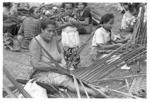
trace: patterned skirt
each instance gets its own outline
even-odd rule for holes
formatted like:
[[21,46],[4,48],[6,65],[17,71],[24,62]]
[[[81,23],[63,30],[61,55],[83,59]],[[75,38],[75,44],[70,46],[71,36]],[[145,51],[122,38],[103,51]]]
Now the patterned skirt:
[[64,49],[64,58],[67,64],[67,68],[69,64],[70,65],[72,66],[70,67],[74,67],[72,68],[77,69],[80,62],[80,55],[78,54],[77,53],[79,47],[73,47],[75,48],[70,48]]

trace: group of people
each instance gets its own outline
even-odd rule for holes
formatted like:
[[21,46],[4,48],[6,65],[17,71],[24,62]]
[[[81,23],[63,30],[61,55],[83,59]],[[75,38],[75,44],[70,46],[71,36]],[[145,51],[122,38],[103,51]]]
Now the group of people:
[[[65,69],[62,69],[68,71],[74,70],[78,68],[80,63],[80,56],[78,52],[78,50],[81,46],[80,42],[80,38],[79,34],[86,33],[91,33],[92,31],[92,15],[90,14],[90,10],[85,7],[87,7],[87,3],[77,3],[76,5],[78,10],[77,10],[74,14],[73,9],[75,5],[74,3],[63,3],[62,6],[63,7],[65,11],[65,15],[61,18],[63,22],[59,23],[49,17],[46,17],[40,18],[40,16],[36,8],[31,8],[29,12],[30,12],[30,16],[25,18],[18,32],[18,34],[17,38],[23,48],[28,48],[31,56],[30,59],[31,64],[33,67],[34,72],[31,77],[32,79],[36,79],[36,81],[42,82],[48,84],[52,84],[58,86],[62,86],[67,88],[70,90],[74,91],[76,90],[73,81],[72,77],[54,72],[52,70],[56,69],[56,66],[53,60],[54,59],[55,61],[56,60],[59,65]],[[120,35],[119,40],[117,39],[113,39],[111,30],[114,23],[114,18],[115,18],[114,14],[110,13],[105,14],[101,18],[100,24],[98,26],[96,30],[94,30],[94,34],[92,39],[91,52],[91,57],[94,60],[102,55],[110,53],[108,51],[104,52],[105,49],[110,49],[116,47],[121,46],[122,43],[126,43],[131,38],[133,30],[136,20],[136,18],[138,10],[135,6],[128,5],[126,9],[126,4],[124,4],[125,10],[126,10],[123,16],[122,22],[121,29],[122,32],[126,32],[122,35]],[[86,87],[88,93],[92,95],[97,95],[98,93],[89,87]],[[61,41],[59,41],[57,33],[59,29],[60,30],[61,36]],[[79,88],[81,92],[84,92],[80,84]],[[53,59],[49,55],[50,54],[53,58]],[[130,35],[130,37],[127,36]],[[46,53],[45,50],[47,51]]]

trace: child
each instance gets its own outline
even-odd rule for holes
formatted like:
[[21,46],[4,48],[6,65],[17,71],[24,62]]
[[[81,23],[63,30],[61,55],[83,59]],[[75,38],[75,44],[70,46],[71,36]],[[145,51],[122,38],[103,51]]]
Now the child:
[[131,35],[133,31],[134,26],[136,22],[137,9],[132,5],[131,6],[130,4],[128,9],[123,16],[121,24],[121,30],[122,32],[121,37],[124,39],[131,39],[132,37],[132,35]]
[[112,14],[104,14],[106,15],[102,16],[100,24],[102,25],[96,30],[92,40],[92,48],[91,53],[93,61],[94,60],[98,57],[98,53],[96,52],[100,52],[100,55],[105,54],[109,53],[108,52],[104,52],[104,49],[109,49],[115,47],[115,45],[112,45],[111,42],[112,42],[111,35],[111,29],[114,22],[114,15]]
[[121,14],[124,14],[129,8],[130,3],[120,3],[120,6]]
[[81,2],[76,4],[78,9],[76,13],[77,21],[76,23],[81,25],[81,26],[78,30],[80,34],[90,34],[92,31],[92,16],[90,12],[90,9],[86,7],[89,5],[86,3]]
[[75,20],[74,15],[73,11],[74,13],[74,5],[75,7],[74,3],[68,2],[65,3],[63,3],[62,6],[64,9],[64,16],[62,17],[63,23],[67,23],[73,21],[71,20]]
[[69,66],[71,62],[72,63],[69,69],[70,70],[72,70],[77,69],[78,65],[80,62],[80,55],[77,54],[77,51],[80,45],[80,41],[79,34],[76,27],[75,26],[71,24],[67,24],[66,26],[62,28],[61,37],[62,37],[61,40],[64,54],[64,58],[68,69],[68,64]]

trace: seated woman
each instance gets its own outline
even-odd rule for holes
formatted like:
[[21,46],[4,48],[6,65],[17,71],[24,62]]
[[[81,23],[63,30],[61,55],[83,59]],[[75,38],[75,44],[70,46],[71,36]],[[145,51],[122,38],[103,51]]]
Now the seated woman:
[[113,49],[120,46],[120,44],[111,44],[116,41],[113,41],[111,33],[111,29],[114,22],[114,15],[112,14],[106,14],[102,16],[100,24],[100,27],[96,30],[92,40],[92,47],[91,54],[94,61],[97,57],[98,57],[104,54],[108,54],[110,51],[110,49]]
[[[43,19],[41,23],[41,26],[42,30],[41,34],[36,36],[36,37],[32,39],[29,49],[31,56],[31,64],[36,72],[33,74],[32,78],[33,78],[37,81],[48,84],[48,85],[61,86],[62,86],[70,90],[75,92],[76,89],[74,84],[73,81],[72,77],[70,77],[66,75],[57,73],[52,71],[56,69],[56,67],[52,59],[44,52],[43,48],[44,48],[49,52],[47,53],[51,54],[54,59],[59,63],[64,59],[61,56],[62,54],[58,52],[56,41],[55,31],[56,27],[56,26],[55,22],[48,19]],[[90,89],[92,88],[86,87],[87,92],[92,95],[96,95],[98,93]],[[81,85],[79,85],[80,92],[82,92],[83,94],[84,91]],[[40,45],[39,46],[39,42],[43,47],[42,49]],[[67,71],[65,68],[61,70],[63,70]]]
[[81,25],[82,25],[78,30],[80,34],[88,34],[92,32],[92,16],[90,12],[90,10],[91,9],[87,8],[87,3],[85,3],[79,2],[81,3],[77,3],[78,11],[76,12],[77,22],[78,23]]
[[61,19],[62,19],[62,22],[63,24],[68,23],[72,23],[70,22],[75,21],[74,14],[74,8],[75,4],[73,3],[67,2],[62,4],[62,8],[64,9],[64,13]]
[[21,26],[18,32],[17,38],[20,43],[21,48],[29,50],[27,49],[29,49],[29,45],[32,39],[32,38],[40,33],[41,33],[41,29],[39,28],[41,28],[39,17],[40,16],[37,12],[36,13],[37,9],[36,7],[32,7],[29,11],[29,15],[31,16],[26,17],[23,21]]
[[73,23],[75,20],[73,11],[74,5],[74,3],[70,3],[66,2],[68,3],[63,3],[62,7],[64,8],[65,12],[65,16],[63,18],[64,22],[63,20],[63,24],[61,24],[61,40],[62,46],[63,56],[64,56],[67,68],[70,66],[71,71],[72,70],[77,69],[80,62],[80,56],[81,55],[77,54],[77,51],[80,45],[80,42],[79,33],[77,29],[77,26],[74,24]]

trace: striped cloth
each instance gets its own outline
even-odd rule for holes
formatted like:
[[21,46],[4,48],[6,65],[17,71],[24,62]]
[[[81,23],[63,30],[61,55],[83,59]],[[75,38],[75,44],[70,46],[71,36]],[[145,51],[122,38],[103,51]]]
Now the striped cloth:
[[40,21],[39,20],[32,17],[26,17],[28,18],[24,18],[26,19],[24,20],[20,29],[18,33],[19,34],[23,35],[25,39],[31,39],[35,36],[41,33],[41,28]]

